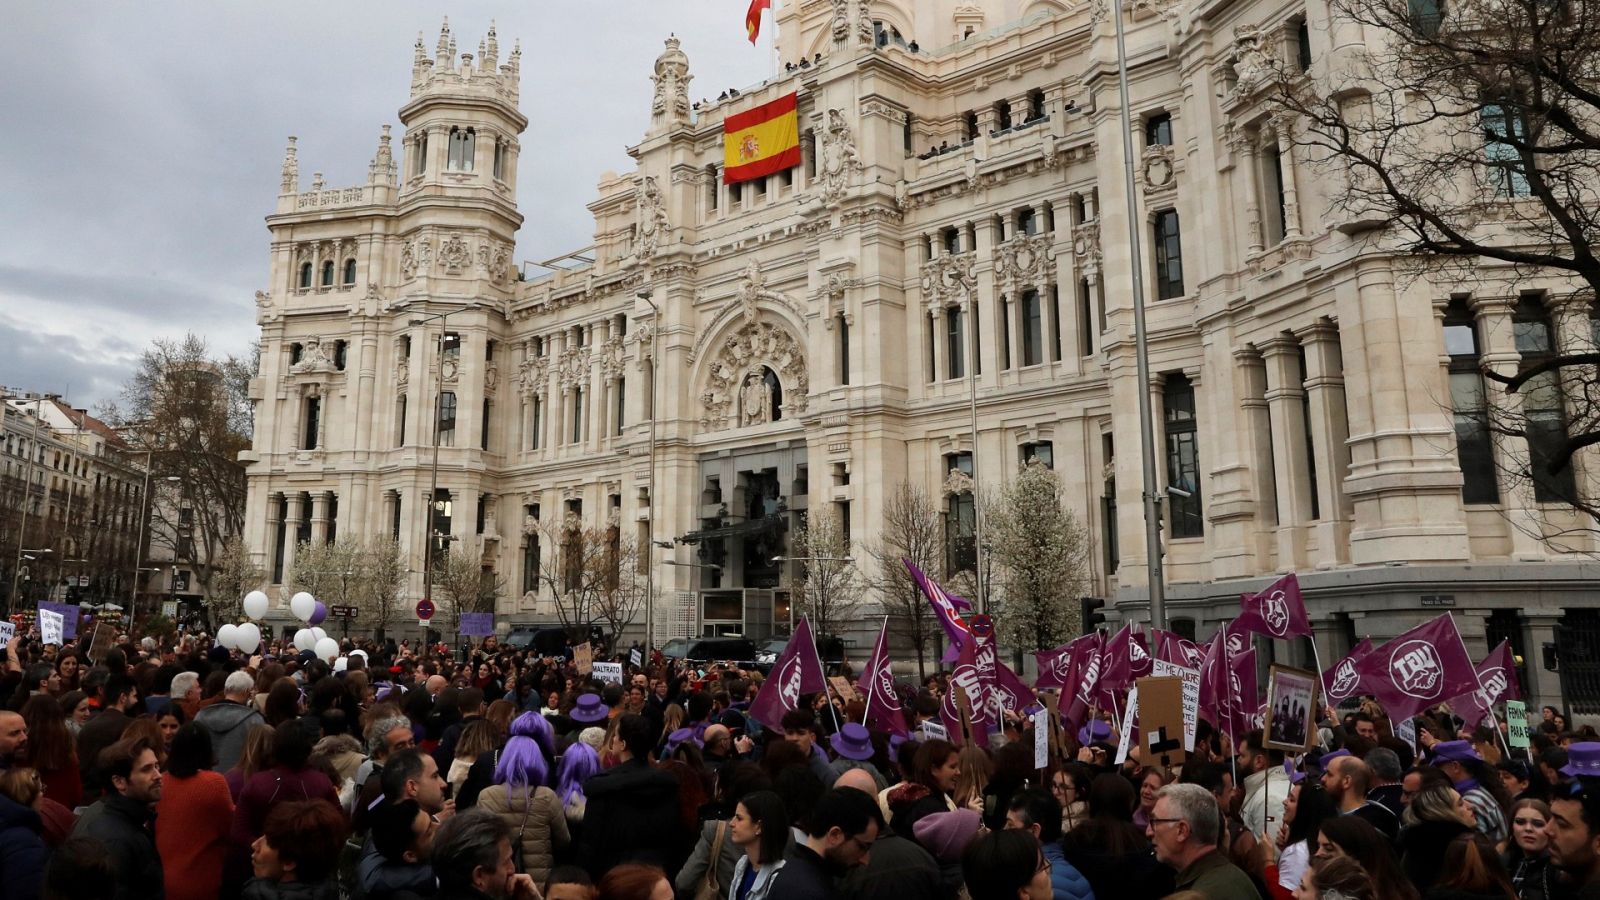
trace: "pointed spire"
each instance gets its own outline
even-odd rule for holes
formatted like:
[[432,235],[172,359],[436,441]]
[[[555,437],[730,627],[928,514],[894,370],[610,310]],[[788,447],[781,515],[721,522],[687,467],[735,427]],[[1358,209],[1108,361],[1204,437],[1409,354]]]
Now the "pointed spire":
[[441,72],[449,70],[453,56],[452,41],[447,17],[445,17],[435,50],[435,70]]
[[396,174],[391,143],[391,125],[383,124],[376,154],[369,167],[369,183],[376,184],[392,184]]
[[288,194],[298,193],[298,167],[296,142],[298,138],[289,135],[282,165],[281,193]]
[[487,71],[493,72],[498,69],[498,58],[499,50],[495,23],[492,19],[485,41],[485,53],[482,58],[482,64]]

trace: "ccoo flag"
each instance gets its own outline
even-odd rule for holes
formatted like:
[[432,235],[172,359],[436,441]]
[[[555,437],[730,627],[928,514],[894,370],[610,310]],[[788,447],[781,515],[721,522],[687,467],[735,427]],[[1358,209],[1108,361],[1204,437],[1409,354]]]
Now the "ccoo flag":
[[762,18],[762,12],[771,8],[771,0],[752,0],[747,12],[746,25],[748,38],[753,45],[757,42]]
[[1308,617],[1296,575],[1290,572],[1259,593],[1241,595],[1241,613],[1233,622],[1247,631],[1265,635],[1280,640],[1301,636],[1311,636],[1313,632]]
[[1393,722],[1400,722],[1431,706],[1480,688],[1476,670],[1451,616],[1447,613],[1404,633],[1368,654],[1356,664],[1363,692],[1376,696]]
[[890,668],[891,663],[887,642],[887,622],[886,618],[874,647],[863,668],[859,683],[865,702],[864,724],[876,731],[905,736],[909,735],[900,699],[896,690]]
[[1371,639],[1364,638],[1342,659],[1331,670],[1321,673],[1325,703],[1333,706],[1358,693],[1361,686],[1361,677],[1357,667],[1360,660],[1374,650]]
[[787,711],[799,708],[802,696],[826,690],[827,685],[808,622],[803,618],[750,706],[750,715],[762,724],[776,730],[781,730],[781,718]]
[[724,121],[725,183],[731,185],[776,173],[800,165],[801,153],[798,131],[797,93],[790,93],[752,109],[728,116]]

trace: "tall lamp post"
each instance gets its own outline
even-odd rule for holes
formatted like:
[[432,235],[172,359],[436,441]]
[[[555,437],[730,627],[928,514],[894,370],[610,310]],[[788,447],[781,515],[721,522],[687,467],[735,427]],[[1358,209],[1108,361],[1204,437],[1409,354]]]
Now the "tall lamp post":
[[[647,548],[654,545],[654,522],[659,501],[655,490],[658,408],[657,361],[658,357],[661,319],[659,308],[653,300],[651,291],[638,291],[635,295],[652,309],[652,344],[650,352],[650,405],[647,489],[650,504],[647,519]],[[653,563],[653,552],[646,556],[647,574],[646,623],[646,659],[654,647],[655,567]]]
[[[34,412],[31,430],[32,445],[25,463],[22,508],[18,539],[18,549],[13,574],[13,580],[10,601],[13,607],[20,588],[24,552],[29,514],[32,504],[32,492],[34,477],[34,460],[39,451],[38,431],[39,411],[44,398],[32,398]],[[29,399],[6,396],[0,399],[6,401]]]
[[[158,570],[141,566],[149,530],[149,521],[153,512],[153,505],[150,495],[150,490],[154,449],[146,449],[145,472],[140,498],[141,506],[136,543],[134,549],[134,564],[127,611],[131,621],[137,620],[137,599],[140,571],[157,571]],[[163,481],[170,483],[176,483],[182,481],[177,475],[164,476]],[[176,551],[176,540],[173,547]]]
[[979,434],[976,380],[979,349],[977,337],[977,298],[975,286],[968,285],[965,292],[966,338],[970,358],[966,361],[971,437],[972,486],[974,521],[974,572],[977,585],[977,613],[987,613],[987,591],[984,582],[981,555],[984,551],[983,515],[979,484],[978,452]]
[[425,532],[427,539],[424,560],[424,599],[432,601],[433,561],[437,539],[436,530],[437,510],[438,471],[441,428],[441,409],[443,390],[442,365],[446,341],[448,337],[447,320],[452,311],[442,313],[409,319],[408,325],[415,327],[435,319],[441,322],[440,338],[436,350],[435,385],[435,402],[432,412],[434,423],[432,441],[431,484],[427,502],[428,513]]

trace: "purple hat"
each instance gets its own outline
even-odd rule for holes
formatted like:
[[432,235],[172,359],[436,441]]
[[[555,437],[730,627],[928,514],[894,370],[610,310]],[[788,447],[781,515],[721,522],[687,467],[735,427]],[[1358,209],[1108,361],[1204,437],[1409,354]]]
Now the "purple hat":
[[1105,721],[1096,719],[1088,723],[1078,731],[1078,742],[1082,745],[1088,745],[1097,741],[1106,741],[1110,739],[1111,733],[1110,725]]
[[578,697],[576,704],[569,714],[572,719],[578,722],[589,724],[606,721],[610,711],[598,694],[586,693]]
[[1461,740],[1441,742],[1434,746],[1434,759],[1436,763],[1453,762],[1482,761],[1482,757],[1478,754],[1469,741]]
[[1296,767],[1292,758],[1286,758],[1283,768],[1288,777],[1291,784],[1298,784],[1305,779],[1306,773]]
[[919,818],[913,826],[915,838],[937,861],[949,863],[959,860],[967,846],[978,834],[982,821],[981,815],[973,809],[963,808],[951,811],[932,813]]
[[1319,759],[1320,766],[1325,770],[1332,761],[1339,758],[1353,755],[1347,748],[1340,748],[1338,749],[1321,755]]
[[870,734],[863,724],[851,722],[843,725],[841,729],[829,738],[829,744],[838,756],[857,761],[869,761],[874,753]]
[[679,746],[685,743],[690,743],[697,747],[703,748],[703,741],[697,738],[694,729],[685,727],[678,729],[669,735],[666,742],[666,755],[670,757],[675,753]]
[[1600,743],[1592,742],[1571,743],[1568,748],[1568,764],[1559,770],[1561,774],[1576,777],[1600,777]]
[[888,741],[891,754],[897,753],[899,749],[906,741],[915,739],[907,735],[896,733],[890,736]]

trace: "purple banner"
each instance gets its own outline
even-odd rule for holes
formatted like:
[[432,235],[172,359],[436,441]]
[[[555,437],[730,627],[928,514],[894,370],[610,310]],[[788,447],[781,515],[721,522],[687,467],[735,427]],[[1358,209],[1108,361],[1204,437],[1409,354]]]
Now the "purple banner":
[[462,636],[473,637],[485,637],[495,634],[494,613],[461,613],[460,618],[459,632]]
[[77,604],[68,604],[49,602],[39,602],[37,607],[63,615],[64,623],[63,639],[69,641],[77,639],[81,610]]

